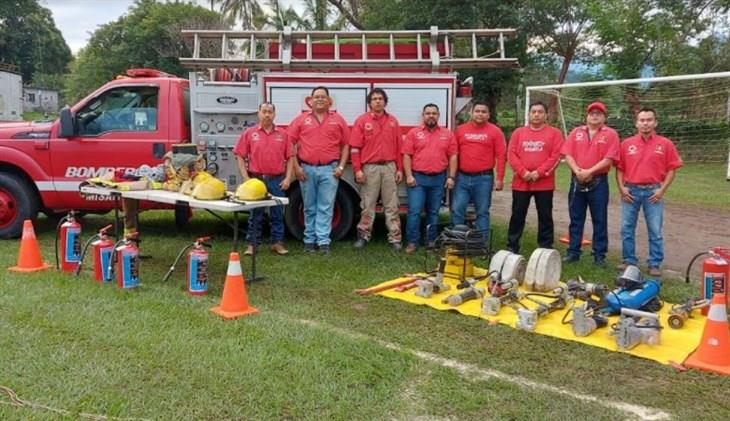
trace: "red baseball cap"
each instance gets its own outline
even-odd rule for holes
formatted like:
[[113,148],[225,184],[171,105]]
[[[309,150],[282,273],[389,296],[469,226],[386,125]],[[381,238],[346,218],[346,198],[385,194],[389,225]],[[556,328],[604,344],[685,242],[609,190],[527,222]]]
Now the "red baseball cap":
[[588,105],[587,109],[587,113],[589,113],[593,110],[598,110],[602,112],[603,114],[607,114],[607,110],[606,105],[599,101],[597,101]]

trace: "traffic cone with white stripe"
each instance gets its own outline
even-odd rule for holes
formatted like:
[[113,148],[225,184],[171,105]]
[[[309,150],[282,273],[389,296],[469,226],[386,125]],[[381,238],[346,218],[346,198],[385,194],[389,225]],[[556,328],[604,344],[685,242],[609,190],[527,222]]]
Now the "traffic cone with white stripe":
[[728,326],[728,322],[724,294],[714,294],[703,333],[702,339],[697,350],[686,359],[684,363],[686,366],[725,375],[730,375],[730,331]]
[[249,315],[258,313],[257,309],[249,305],[244,278],[242,272],[239,255],[237,252],[231,252],[229,259],[229,263],[220,306],[213,307],[210,310],[224,319],[230,320]]

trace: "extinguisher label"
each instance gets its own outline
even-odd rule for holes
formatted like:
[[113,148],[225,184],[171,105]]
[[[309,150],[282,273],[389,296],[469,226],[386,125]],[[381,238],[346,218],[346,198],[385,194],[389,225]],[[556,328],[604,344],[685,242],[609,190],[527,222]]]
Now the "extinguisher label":
[[80,262],[81,246],[80,236],[81,228],[69,228],[65,240],[66,241],[65,248],[65,261],[71,263]]
[[190,260],[190,264],[188,277],[189,281],[189,291],[195,293],[207,292],[208,274],[208,261],[207,257],[193,255]]
[[726,294],[725,287],[725,273],[714,273],[706,272],[704,275],[704,298],[708,299],[712,298],[713,294]]
[[123,258],[123,277],[122,288],[133,288],[139,286],[139,259],[137,253],[124,253]]
[[105,282],[111,282],[112,280],[110,262],[113,251],[113,247],[109,247],[105,248],[101,248],[99,251],[99,257],[101,264],[100,270],[102,274],[102,280]]

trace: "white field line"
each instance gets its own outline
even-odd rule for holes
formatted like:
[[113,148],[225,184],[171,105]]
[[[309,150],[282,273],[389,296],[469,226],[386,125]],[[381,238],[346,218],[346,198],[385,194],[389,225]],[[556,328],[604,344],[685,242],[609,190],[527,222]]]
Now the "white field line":
[[472,364],[465,363],[442,357],[438,355],[412,349],[344,329],[311,320],[297,319],[294,320],[305,325],[336,333],[352,339],[364,340],[376,343],[388,349],[412,355],[422,360],[455,370],[465,377],[481,380],[496,379],[517,385],[524,388],[541,390],[569,397],[581,401],[595,404],[624,412],[642,420],[665,420],[672,419],[671,415],[661,410],[639,405],[616,401],[576,392],[568,389],[531,380],[525,377],[513,375],[490,369],[485,369]]

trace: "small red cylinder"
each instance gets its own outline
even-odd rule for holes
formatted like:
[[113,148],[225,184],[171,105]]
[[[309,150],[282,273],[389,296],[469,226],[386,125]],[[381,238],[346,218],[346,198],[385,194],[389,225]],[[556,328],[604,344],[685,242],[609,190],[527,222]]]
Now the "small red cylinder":
[[[716,248],[711,251],[711,255],[703,260],[701,292],[702,298],[711,299],[714,294],[723,294],[727,297],[730,274],[730,264],[724,255],[727,249],[720,249]],[[705,316],[708,312],[710,307],[706,307],[701,310]]]
[[81,225],[74,218],[70,218],[61,225],[59,234],[60,242],[60,271],[71,273],[75,271],[80,261],[81,251],[81,242],[80,238],[81,232]]
[[109,238],[104,234],[102,237],[92,243],[94,270],[94,278],[97,283],[101,283],[107,281],[111,281],[111,275],[109,272],[109,267],[110,261],[114,248],[114,241]]

